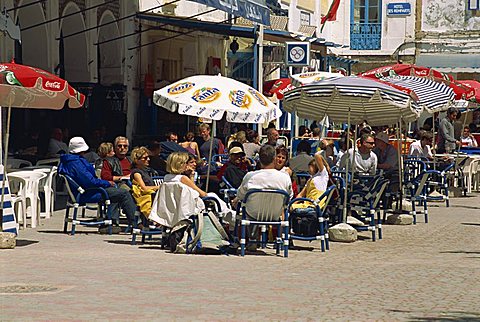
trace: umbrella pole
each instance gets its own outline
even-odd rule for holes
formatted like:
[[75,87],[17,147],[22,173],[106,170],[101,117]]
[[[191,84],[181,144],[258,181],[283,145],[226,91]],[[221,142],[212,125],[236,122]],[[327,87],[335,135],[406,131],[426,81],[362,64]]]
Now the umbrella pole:
[[351,185],[350,190],[353,191],[353,187],[354,175],[356,168],[356,160],[355,155],[357,147],[356,148],[357,142],[357,138],[358,124],[356,124],[354,130],[354,136],[353,151],[352,166],[351,170],[352,174],[351,175]]
[[435,136],[435,112],[432,117],[433,121],[432,122],[432,138],[433,136],[432,146],[434,147],[433,152],[433,170],[436,170],[436,148],[437,148]]
[[399,181],[400,205],[400,210],[402,209],[402,205],[403,193],[402,194],[403,188],[403,182],[402,178],[403,166],[402,158],[403,142],[401,136],[401,126],[402,120],[400,119],[398,123],[397,140],[398,159],[399,175]]
[[[5,193],[6,173],[7,161],[8,153],[9,133],[10,129],[11,111],[11,105],[8,107],[7,114],[6,135],[5,140],[5,150],[4,165],[5,163],[2,180],[1,198],[0,205],[1,205],[0,210],[0,232],[4,231],[3,230],[3,215],[4,203]],[[1,119],[0,117],[0,121],[1,123]]]
[[347,202],[348,192],[347,194],[348,186],[348,177],[350,158],[349,150],[350,140],[350,130],[351,124],[350,126],[351,107],[349,106],[348,116],[347,121],[347,149],[346,151],[347,155],[346,159],[345,180],[344,194],[343,209],[343,215],[342,222],[345,223],[347,222]]
[[213,134],[214,133],[216,132],[216,122],[217,121],[213,120],[210,142],[209,152],[207,168],[207,177],[205,191],[208,192],[210,178],[211,166],[212,154],[214,137]]

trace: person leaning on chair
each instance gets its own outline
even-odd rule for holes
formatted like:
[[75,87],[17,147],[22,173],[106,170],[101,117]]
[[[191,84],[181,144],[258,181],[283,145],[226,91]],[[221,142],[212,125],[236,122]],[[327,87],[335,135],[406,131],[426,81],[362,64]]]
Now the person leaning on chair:
[[438,133],[438,138],[437,153],[450,153],[455,151],[456,147],[461,145],[461,142],[455,138],[454,133],[454,126],[453,122],[455,121],[458,111],[454,108],[449,108],[447,111],[447,116],[441,120]]
[[114,182],[100,179],[96,177],[94,167],[83,157],[85,153],[89,148],[88,146],[82,137],[73,137],[69,143],[69,154],[65,154],[60,157],[60,163],[58,172],[69,176],[84,189],[101,187],[105,189],[111,202],[114,203],[119,204],[126,216],[129,224],[133,223],[136,205],[130,193],[126,190],[117,188]]

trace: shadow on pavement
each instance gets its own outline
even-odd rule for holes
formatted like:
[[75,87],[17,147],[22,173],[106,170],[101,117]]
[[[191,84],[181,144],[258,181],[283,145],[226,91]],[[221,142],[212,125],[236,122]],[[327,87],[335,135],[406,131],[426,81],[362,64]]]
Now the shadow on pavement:
[[480,314],[478,313],[462,312],[447,312],[435,316],[419,317],[413,317],[408,320],[411,321],[468,321],[479,321],[480,319]]
[[34,244],[39,243],[39,241],[30,240],[18,239],[16,241],[16,247],[21,247],[28,246]]
[[480,251],[463,251],[460,250],[456,251],[448,251],[441,252],[439,253],[444,253],[461,254],[479,254],[480,256]]
[[480,226],[480,223],[462,223],[460,224],[464,225],[479,226]]

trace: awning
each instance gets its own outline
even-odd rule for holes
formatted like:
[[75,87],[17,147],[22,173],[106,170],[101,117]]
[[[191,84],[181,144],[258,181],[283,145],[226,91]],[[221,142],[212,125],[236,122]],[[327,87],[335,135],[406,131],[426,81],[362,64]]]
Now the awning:
[[416,60],[416,64],[419,65],[428,67],[433,68],[439,71],[449,73],[471,73],[480,72],[480,54],[420,54]]
[[233,15],[242,17],[255,22],[268,26],[270,25],[270,11],[267,6],[265,0],[189,0],[191,1],[199,3],[224,11]]
[[[188,19],[181,17],[166,16],[157,14],[139,13],[136,18],[156,22],[163,24],[183,28],[192,29],[204,32],[209,32],[222,35],[246,38],[254,38],[255,27],[245,26],[239,26],[230,24],[209,22],[193,19]],[[307,37],[303,35],[286,31],[274,30],[264,28],[264,40],[282,43],[289,41],[310,41],[312,50],[318,50],[322,47],[341,47],[341,45],[331,42],[327,42],[324,38],[312,37]]]

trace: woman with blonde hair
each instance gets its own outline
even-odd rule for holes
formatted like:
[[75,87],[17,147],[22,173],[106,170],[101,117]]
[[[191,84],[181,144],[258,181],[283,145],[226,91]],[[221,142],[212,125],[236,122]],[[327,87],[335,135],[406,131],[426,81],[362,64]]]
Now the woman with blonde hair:
[[201,189],[193,182],[191,178],[183,174],[184,173],[192,171],[191,166],[188,162],[189,160],[189,154],[184,152],[172,152],[168,157],[166,166],[168,174],[164,178],[164,182],[180,182],[199,193],[200,197],[204,197],[207,196],[207,193]]

